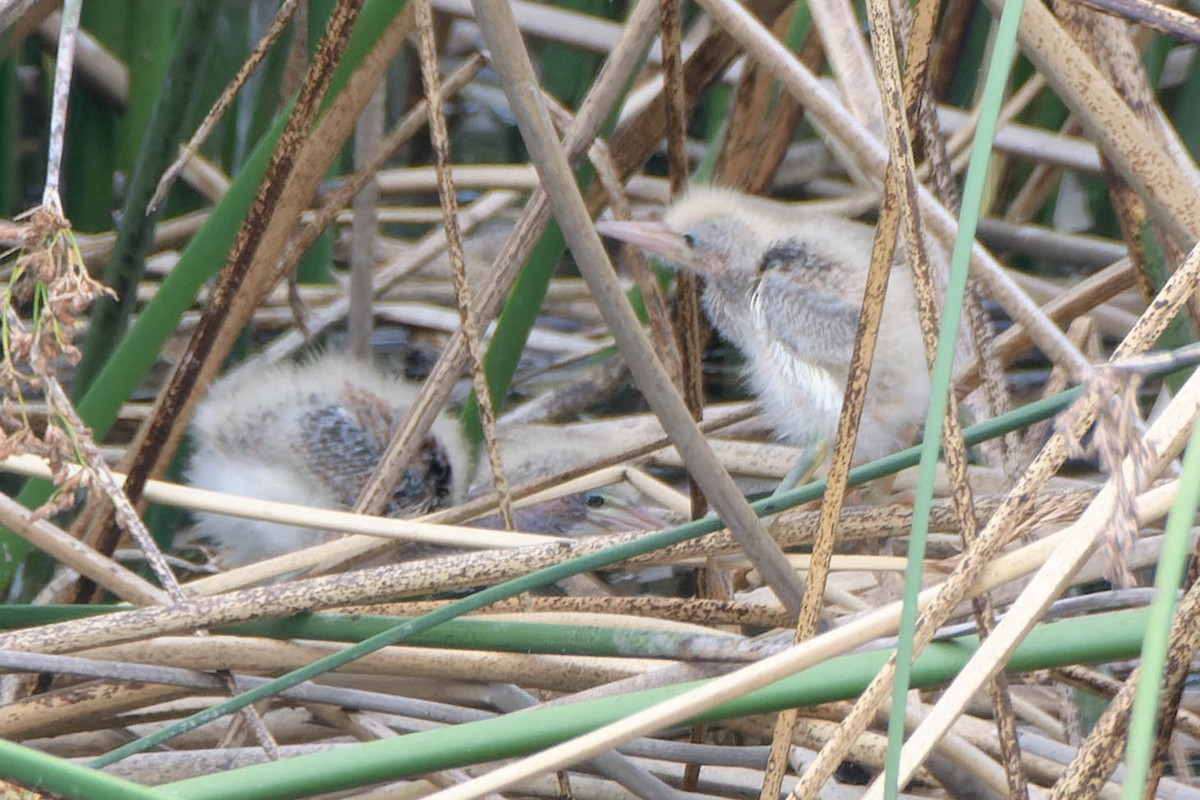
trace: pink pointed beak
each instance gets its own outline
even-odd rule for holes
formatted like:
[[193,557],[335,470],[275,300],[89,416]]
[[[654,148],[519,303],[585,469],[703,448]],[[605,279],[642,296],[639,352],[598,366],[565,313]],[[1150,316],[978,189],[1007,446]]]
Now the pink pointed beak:
[[681,234],[662,222],[650,221],[620,221],[602,220],[595,224],[596,230],[602,235],[635,245],[666,262],[676,266],[701,272],[705,271],[696,254],[687,244]]

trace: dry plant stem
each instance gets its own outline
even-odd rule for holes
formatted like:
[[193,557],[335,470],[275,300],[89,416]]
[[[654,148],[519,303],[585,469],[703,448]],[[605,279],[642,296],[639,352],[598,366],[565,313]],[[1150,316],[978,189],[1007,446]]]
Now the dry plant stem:
[[[813,716],[801,719],[797,727],[796,748],[817,748],[829,738],[837,724],[830,720]],[[882,768],[883,755],[886,750],[886,740],[876,734],[868,732],[858,743],[851,761],[872,769]],[[769,733],[769,725],[763,717],[730,719],[722,724],[730,730],[758,740]],[[802,768],[809,756],[806,752],[802,757],[794,757],[793,767],[798,770]],[[839,709],[843,704],[829,704],[829,709]]]
[[[652,18],[656,8],[654,0],[641,0],[630,15],[623,35],[593,85],[564,141],[564,148],[572,159],[581,155],[595,136],[653,37]],[[452,337],[425,383],[420,396],[400,426],[380,461],[371,481],[394,486],[404,467],[412,458],[448,396],[467,356],[464,338],[460,331]],[[539,189],[531,197],[499,256],[492,280],[480,293],[477,299],[480,319],[489,319],[496,313],[520,267],[533,249],[548,218],[548,206],[545,192]],[[329,562],[326,568],[335,568],[339,562]],[[377,510],[362,506],[358,511]],[[363,492],[371,492],[369,485]]]
[[[1150,132],[1158,137],[1158,141],[1196,188],[1200,191],[1200,176],[1186,147],[1182,145],[1174,128],[1165,120],[1149,82],[1140,54],[1129,37],[1124,23],[1084,7],[1067,5],[1061,20],[1068,31],[1075,37]],[[1149,279],[1144,261],[1142,237],[1147,215],[1145,205],[1115,169],[1109,157],[1102,157],[1102,165],[1108,179],[1110,196],[1117,214],[1122,234],[1139,274],[1139,280],[1146,288],[1145,297],[1149,296]],[[1155,224],[1151,227],[1165,253],[1163,257],[1168,264],[1176,264],[1182,256],[1175,242],[1162,234],[1162,225]],[[1200,320],[1200,298],[1193,298],[1187,307],[1194,328]]]
[[0,711],[0,734],[12,741],[55,735],[85,727],[93,727],[99,722],[108,721],[120,713],[193,694],[193,690],[170,686],[141,684],[132,686],[116,681],[90,681],[64,689],[52,690],[44,694],[28,696],[8,703]]
[[[665,107],[661,102],[649,102],[616,131],[611,139],[610,147],[622,173],[629,174],[641,168],[645,159],[661,141],[666,129]],[[735,40],[718,27],[714,27],[701,44],[697,46],[684,64],[685,84],[689,105],[696,102],[711,83],[719,79],[740,53]],[[750,0],[748,6],[752,12],[769,21],[774,21],[787,5],[786,0]],[[598,205],[601,200],[594,192],[588,203]]]
[[[769,73],[754,62],[745,62],[736,89],[714,171],[716,184],[742,190],[749,194],[761,194],[770,186],[786,153],[804,110],[789,94],[777,92],[777,85]],[[809,34],[800,50],[799,57],[814,69],[819,68],[823,55],[819,38]],[[782,40],[785,35],[795,11],[780,13],[772,28]]]
[[[1040,452],[999,509],[995,511],[974,545],[969,548],[947,580],[941,585],[933,602],[923,610],[914,635],[913,654],[918,654],[931,639],[935,631],[963,599],[985,564],[992,560],[1009,537],[1008,532],[1019,530],[1030,509],[1035,508],[1032,498],[1067,457],[1063,434],[1056,434]],[[794,791],[796,797],[813,798],[842,759],[852,741],[866,726],[889,694],[895,666],[890,660],[866,689],[843,724],[840,735],[821,751]],[[1199,246],[1168,280],[1155,303],[1145,312],[1112,358],[1116,360],[1151,347],[1189,296],[1200,274],[1200,250]],[[1091,427],[1098,405],[1095,394],[1089,391],[1063,417],[1070,420],[1071,434],[1079,438]]]
[[[19,35],[18,42],[28,34],[27,28],[37,24],[41,17],[50,12],[48,8],[40,11],[34,8],[40,0],[13,0],[0,7],[0,29],[12,32]],[[38,16],[37,20],[29,20],[24,18],[33,10]]]
[[[441,229],[430,232],[406,249],[396,261],[376,270],[373,279],[373,294],[377,297],[404,278],[418,271],[437,255],[445,251],[447,244]],[[481,195],[459,214],[460,230],[467,233],[511,205],[517,197],[515,193],[503,191],[492,191]],[[311,313],[306,321],[309,335],[315,336],[347,317],[350,305],[349,297],[339,297]],[[263,364],[277,363],[307,344],[305,334],[296,330],[290,330],[273,339],[256,358]],[[285,253],[285,259],[293,248],[289,246]],[[297,248],[297,255],[304,250]]]
[[126,531],[138,546],[151,569],[172,602],[184,602],[186,598],[178,582],[154,540],[123,491],[116,477],[99,452],[86,427],[79,418],[70,399],[56,378],[46,375],[43,380],[47,398],[70,426],[77,444],[86,459],[86,468],[110,503],[120,528]]
[[[835,536],[847,489],[847,483],[883,308],[899,225],[898,192],[893,170],[889,170],[889,176],[881,205],[858,330],[832,455],[826,491],[822,501],[819,527],[813,547],[803,607],[794,632],[794,642],[799,643],[817,633],[818,617],[824,598]],[[798,713],[797,709],[786,709],[778,715],[761,793],[762,799],[778,797],[788,763],[787,759],[794,737]]]
[[[154,230],[151,248],[151,252],[173,249],[182,249],[208,218],[209,210],[203,209],[159,222]],[[102,272],[112,254],[116,240],[116,233],[106,233],[94,236],[76,235],[80,250],[90,273],[97,274]]]
[[[1103,360],[1098,333],[1096,331],[1093,318],[1085,315],[1073,320],[1067,330],[1068,337],[1086,354],[1098,361]],[[1043,442],[1052,435],[1054,428],[1054,419],[1046,419],[1027,427],[1024,433],[1025,448],[1028,452],[1031,459]],[[1070,379],[1060,367],[1053,367],[1045,382],[1041,395],[1044,399],[1066,390]]]
[[[1096,545],[1101,532],[1108,524],[1118,503],[1117,476],[1112,476],[1076,525],[1079,534],[1061,545],[1010,609],[991,637],[987,638],[947,689],[922,725],[910,738],[901,754],[900,781],[905,782],[916,764],[953,720],[982,681],[1002,668],[1015,648],[1046,608],[1062,590]],[[1121,467],[1124,479],[1137,493],[1142,482],[1151,480],[1179,451],[1200,407],[1200,377],[1193,375],[1146,434],[1145,445],[1150,464],[1138,465],[1138,454],[1128,457]],[[867,797],[879,797],[876,792]]]
[[1114,14],[1145,26],[1152,28],[1175,38],[1194,43],[1200,41],[1200,24],[1195,16],[1185,11],[1172,8],[1168,6],[1141,0],[1078,0],[1081,4],[1109,14]]
[[[916,96],[915,86],[925,85],[925,73],[919,69],[924,59],[916,58],[907,77],[907,86],[902,85],[899,57],[895,49],[895,25],[889,2],[877,0],[867,7],[880,84],[884,87],[883,102],[889,158],[888,172],[885,181],[885,198],[895,196],[892,202],[904,225],[904,242],[907,260],[911,267],[927,361],[932,369],[937,347],[940,305],[935,287],[945,281],[945,276],[936,274],[925,246],[925,234],[915,178],[915,166],[907,124],[911,114],[901,104],[902,95]],[[973,497],[967,477],[967,453],[956,411],[950,404],[943,420],[943,450],[951,482],[951,489],[966,549],[976,540],[976,521]],[[1020,766],[1020,755],[1016,745],[1016,728],[1003,677],[989,684],[989,693],[994,703],[1011,797],[1023,796],[1027,793]],[[991,605],[985,595],[974,600],[975,619],[983,638],[994,625]],[[886,275],[882,275],[881,288],[886,290]]]
[[[795,629],[794,642],[798,643],[813,636],[817,632],[818,617],[823,601],[837,527],[847,489],[847,483],[864,402],[901,220],[900,172],[903,168],[902,162],[893,162],[889,168],[877,226],[860,319],[832,457],[826,491],[822,502],[819,529],[814,543],[802,611]],[[762,799],[778,797],[798,716],[796,709],[787,709],[778,715],[761,795]],[[889,118],[889,135],[894,132]]]
[[[1144,83],[1144,75],[1137,65],[1124,63],[1120,55],[1126,55],[1131,47],[1121,48],[1112,38],[1125,39],[1125,30],[1121,23],[1073,2],[1055,2],[1056,11],[1064,27],[1086,50],[1096,67],[1105,73],[1144,123],[1153,130],[1155,99]],[[1101,155],[1101,165],[1106,181],[1111,204],[1116,215],[1122,239],[1126,245],[1144,301],[1148,301],[1152,293],[1142,240],[1144,226],[1148,224],[1148,213],[1145,205],[1106,156]],[[1179,259],[1168,256],[1167,260],[1173,263]],[[1152,229],[1156,235],[1160,229],[1155,225]]]
[[[1053,675],[1067,685],[1081,688],[1094,693],[1110,701],[1121,691],[1124,683],[1102,673],[1095,669],[1076,665],[1063,667],[1054,671]],[[1194,738],[1200,734],[1200,717],[1188,709],[1181,709],[1174,721],[1181,731]]]
[[[962,174],[969,164],[971,145],[976,133],[979,116],[979,107],[972,109],[963,122],[948,138],[945,148],[951,159],[951,170],[953,174]],[[1035,100],[1046,87],[1045,78],[1036,73],[1026,80],[1003,104],[997,119],[997,129],[1001,130],[1009,124]]]
[[[896,190],[904,186],[905,251],[912,270],[927,361],[932,371],[937,349],[939,295],[946,276],[936,272],[925,248],[925,237],[916,189],[912,151],[905,124],[918,115],[923,99],[925,108],[932,110],[926,71],[929,44],[939,3],[927,1],[919,4],[915,36],[910,36],[909,59],[901,89],[906,103],[902,109],[885,99],[899,97],[894,84],[900,80],[899,59],[894,48],[893,30],[901,25],[891,17],[893,7],[885,0],[867,4],[881,82],[889,91],[884,95],[892,182]],[[977,538],[978,528],[974,498],[967,476],[967,453],[960,422],[953,404],[948,405],[943,424],[943,452],[950,478],[952,494],[965,550],[971,547]],[[1024,797],[1028,794],[1017,737],[1016,723],[1004,675],[997,675],[987,686],[992,703],[1009,797]],[[969,286],[966,301],[976,355],[988,367],[990,412],[1007,405],[1003,373],[998,363],[988,357],[992,340],[991,326],[985,319],[977,293]],[[928,138],[935,172],[944,178],[938,185],[949,207],[957,207],[957,192],[951,180],[940,138],[935,133]],[[973,599],[973,612],[981,639],[988,636],[996,623],[990,597],[985,594]]]
[[[1017,224],[1028,222],[1036,215],[1038,209],[1043,207],[1047,199],[1058,188],[1062,170],[1059,165],[1042,162],[1034,166],[1025,182],[1016,192],[1004,210],[1003,220],[1010,223]],[[1068,114],[1067,119],[1059,129],[1061,135],[1066,136],[1076,127],[1074,114]],[[1045,81],[1035,74],[1044,86]]]
[[[1161,145],[1161,140],[1145,127],[1112,86],[1041,3],[1035,2],[1024,5],[1018,37],[1023,50],[1066,104],[1079,115],[1084,128],[1096,140],[1124,178],[1145,198],[1154,217],[1180,244],[1189,247],[1200,237],[1200,204],[1193,166],[1176,161]],[[987,3],[994,13],[999,13],[999,4],[991,0]]]
[[[969,397],[964,400],[974,419],[999,417],[1013,409],[1003,365],[997,354],[995,330],[983,304],[983,296],[976,284],[969,284],[964,295],[964,312],[966,326],[970,333],[970,341],[974,363],[982,366],[983,392],[982,402]],[[984,443],[981,447],[986,462],[1003,468],[1011,483],[1019,476],[1020,436],[1014,431],[997,440]]]
[[[432,14],[428,0],[416,0],[416,11],[422,79],[427,103],[432,145],[438,177],[439,200],[442,209],[444,230],[448,242],[451,276],[458,307],[460,326],[465,339],[480,418],[484,432],[485,447],[499,501],[500,514],[506,530],[514,529],[508,481],[500,459],[495,428],[495,410],[480,348],[478,319],[473,311],[472,296],[467,279],[461,234],[458,223],[457,200],[450,172],[450,141],[442,106],[442,97],[434,38]],[[373,498],[365,489],[357,504],[368,506],[385,503],[390,490]]]
[[298,0],[284,0],[276,14],[271,25],[256,45],[236,74],[210,109],[192,137],[183,148],[179,156],[163,174],[149,203],[148,213],[154,213],[179,174],[190,159],[194,156],[233,101],[237,93],[263,59],[270,48],[283,32],[299,5]]
[[945,143],[942,138],[938,123],[936,103],[928,76],[930,51],[935,32],[940,4],[937,0],[919,0],[910,20],[907,6],[896,7],[900,26],[907,29],[907,34],[900,38],[908,42],[904,63],[904,103],[910,127],[916,132],[925,155],[925,161],[932,175],[936,194],[944,206],[956,212],[959,206],[959,193]]
[[[334,221],[340,211],[371,182],[378,183],[378,175],[396,150],[421,130],[428,120],[428,104],[422,99],[409,110],[353,175],[347,177],[332,191],[322,198],[322,203],[310,222],[290,238],[282,255],[279,269],[290,269],[299,258]],[[485,63],[480,54],[473,54],[445,79],[441,86],[443,97],[455,95],[473,80]]]
[[678,0],[659,0],[659,18],[662,35],[661,41],[664,82],[663,98],[666,117],[666,135],[672,200],[678,199],[686,191],[688,183],[688,163],[686,133],[686,117],[687,109],[680,44],[682,35],[680,13]]
[[[477,614],[481,615],[517,613],[536,619],[538,614],[604,614],[673,621],[705,626],[734,625],[747,625],[771,628],[790,625],[785,612],[777,606],[743,601],[728,601],[647,596],[613,597],[562,596],[558,597],[532,595],[518,597],[492,604]],[[390,613],[417,616],[440,608],[453,601],[415,601],[396,605]],[[347,613],[381,613],[381,609],[368,610],[364,607],[342,609]]]
[[[144,497],[149,501],[173,507],[320,530],[341,530],[389,540],[406,540],[472,548],[512,547],[556,541],[558,537],[514,532],[498,532],[480,528],[428,523],[421,520],[368,516],[336,510],[262,500],[152,480],[147,483]],[[0,464],[0,468],[18,474],[52,480],[54,475],[46,462],[34,455],[14,456]],[[590,490],[622,478],[624,470],[613,468],[614,475],[599,474],[596,480],[588,480],[586,486],[565,486],[567,492]],[[545,492],[529,499],[533,501],[546,500],[551,492]],[[117,481],[124,477],[119,473],[113,473]],[[69,468],[72,475],[80,468]]]
[[[95,94],[100,102],[121,114],[127,109],[129,90],[129,70],[125,62],[116,58],[94,37],[85,30],[78,30],[75,35],[74,54],[75,63],[73,82]],[[57,50],[62,24],[62,15],[57,11],[52,11],[62,3],[42,1],[39,7],[19,21],[15,27],[0,26],[8,35],[8,47],[13,50],[31,34],[35,34],[44,47]]]
[[[672,201],[677,200],[686,192],[689,181],[686,133],[686,97],[682,64],[680,0],[659,0],[662,58],[664,78],[663,96],[667,123],[667,147]],[[694,419],[702,418],[703,392],[701,365],[703,354],[702,330],[705,324],[700,309],[700,289],[697,277],[686,270],[676,274],[676,301],[674,321],[680,364],[677,386]],[[705,497],[693,478],[688,476],[693,518],[700,518],[707,510]],[[706,593],[710,582],[702,580],[701,591]]]
[[[372,280],[376,262],[376,251],[380,233],[378,210],[380,191],[373,173],[365,173],[366,183],[352,201],[353,219],[351,223],[351,250],[349,284],[347,291],[350,309],[347,322],[348,348],[353,357],[365,361],[371,358],[370,338],[374,327],[374,314],[371,306],[373,294]],[[378,152],[385,126],[386,87],[383,81],[376,88],[355,127],[354,146],[355,169],[362,173],[374,154]]]
[[[530,557],[507,575],[478,561],[496,564],[496,554],[484,554],[486,558],[434,559],[441,563],[456,562],[466,573],[461,581],[445,581],[446,569],[438,563],[411,562],[355,573],[287,583],[188,602],[185,606],[140,609],[111,614],[101,620],[87,619],[53,624],[0,634],[0,649],[48,653],[63,653],[185,632],[203,626],[213,626],[265,617],[274,617],[392,599],[407,593],[421,593],[507,577],[530,565]],[[896,602],[785,653],[769,666],[753,665],[753,677],[768,682],[894,631],[900,608]],[[1011,581],[1039,567],[1056,545],[1074,533],[1073,528],[998,559],[979,575],[978,591]],[[1168,510],[1178,483],[1169,484],[1138,499],[1138,515],[1143,524],[1156,519]],[[536,568],[598,549],[624,537],[609,537],[599,543],[571,545],[550,553],[540,548],[541,562],[531,564]],[[698,711],[720,702],[701,695],[693,708]],[[923,592],[922,604],[930,602],[938,589]],[[674,717],[661,723],[665,726],[684,717]],[[767,670],[767,674],[757,677],[757,670]]]
[[[531,192],[540,185],[536,169],[529,163],[514,165],[457,165],[454,174],[459,187],[481,190],[507,189]],[[384,196],[390,198],[411,193],[433,191],[436,186],[436,176],[432,167],[404,167],[384,170],[377,175]],[[625,165],[629,154],[621,154],[614,146],[623,138],[616,135],[609,146],[618,174],[629,175],[625,190],[631,197],[647,203],[666,203],[669,198],[669,185],[666,180],[637,173],[630,175],[630,168]],[[599,195],[588,200],[598,211],[603,207],[603,198]]]
[[[846,147],[860,170],[880,181],[886,169],[887,155],[882,144],[852,118],[815,77],[806,69],[742,6],[731,0],[702,0],[701,4],[727,33],[735,37],[752,57],[764,64],[805,107],[807,114]],[[1076,378],[1090,373],[1090,366],[1055,325],[1049,322],[1023,291],[1016,286],[985,249],[977,244],[972,249],[972,275],[986,287],[989,293],[1016,322],[1024,326],[1036,343],[1051,360],[1065,365]],[[931,232],[944,242],[951,243],[956,235],[956,221],[922,186],[918,186],[923,217]]]
[[[1017,795],[1010,793],[1004,769],[983,751],[956,732],[949,732],[940,743],[938,753],[933,754],[923,769],[933,774],[952,797],[962,797],[973,796],[982,789],[989,789],[997,797],[1021,798],[1028,797],[1028,793]],[[915,728],[923,717],[923,707],[918,701],[906,708],[906,728]]]
[[[0,658],[9,670],[52,671],[84,677],[111,676],[112,684],[119,681],[134,682],[130,689],[97,681],[8,704],[0,714],[0,734],[12,741],[72,732],[87,722],[114,717],[123,711],[150,706],[161,701],[164,688],[177,686],[210,691],[223,688],[210,675],[193,669],[151,666],[133,662],[114,662],[85,658],[16,653],[5,653]],[[295,700],[395,714],[454,724],[486,718],[491,714],[436,702],[411,699],[377,692],[341,688],[306,683],[281,692],[279,696]],[[53,716],[46,714],[49,709],[58,710],[65,696],[78,698],[71,708]],[[264,683],[268,679],[242,675],[239,679],[252,687]],[[274,671],[274,664],[259,665],[267,671]]]
[[839,94],[858,123],[877,138],[884,131],[884,114],[880,104],[881,95],[871,57],[863,37],[860,22],[854,17],[854,9],[851,5],[833,0],[813,0],[808,4],[814,23],[824,45],[824,50],[839,88]]
[[[519,683],[541,690],[573,692],[586,691],[599,684],[628,679],[659,669],[670,660],[581,656],[416,647],[386,647],[338,670],[342,673],[404,679],[478,683],[480,676],[486,674],[490,683]],[[169,667],[199,669],[233,669],[239,672],[268,673],[291,670],[345,648],[346,644],[333,642],[290,642],[250,637],[216,636],[201,641],[191,637],[160,637],[146,641],[86,650],[82,655],[108,661],[125,661]],[[491,686],[488,691],[499,691],[502,686]]]
[[[1117,766],[1124,751],[1126,731],[1141,669],[1140,666],[1131,672],[1110,702],[1060,780],[1055,785],[1048,800],[1065,800],[1069,798],[1094,795],[1097,786],[1105,781]],[[1172,622],[1167,659],[1167,672],[1169,676],[1188,671],[1188,665],[1200,644],[1200,624],[1196,624],[1200,611],[1200,585],[1193,584],[1181,600]]]
[[[1123,259],[1077,283],[1042,307],[1043,314],[1056,322],[1065,323],[1101,305],[1135,284],[1134,270],[1129,259]],[[995,355],[1001,365],[1008,365],[1032,344],[1023,327],[1015,326],[996,336],[994,345]],[[954,381],[958,398],[980,386],[979,362],[974,362],[965,366],[956,373]]]
[[[726,119],[718,156],[714,164],[714,183],[754,194],[761,193],[765,187],[748,185],[754,164],[762,154],[757,148],[760,127],[766,117],[768,98],[773,81],[770,75],[753,62],[747,61],[743,66]],[[785,12],[776,22],[774,30],[780,34],[780,24],[792,16]]]
[[474,7],[493,55],[493,64],[501,78],[526,144],[534,158],[566,240],[638,384],[711,503],[743,545],[748,556],[789,611],[800,612],[800,582],[778,546],[772,541],[728,474],[721,467],[652,350],[615,277],[549,119],[540,105],[540,95],[530,88],[538,85],[510,8],[494,0],[475,0]]
[[[684,795],[671,787],[634,760],[614,750],[599,755],[584,763],[585,768],[589,768],[625,787],[636,797],[648,800],[683,800]],[[538,701],[533,695],[514,685],[508,684],[492,694],[499,710],[505,713],[512,713],[538,705]]]
[[59,186],[65,135],[65,128],[77,37],[83,0],[65,0],[56,56],[55,75],[48,142],[47,159],[42,204],[61,210]]
[[[663,94],[667,125],[667,146],[672,202],[686,194],[689,179],[686,133],[686,97],[682,65],[680,0],[659,0],[664,85]],[[679,271],[675,278],[674,349],[668,353],[678,355],[678,362],[664,358],[663,363],[669,380],[680,392],[694,420],[702,419],[704,402],[702,372],[703,346],[705,322],[700,310],[700,288],[698,278],[688,271]],[[697,572],[700,597],[726,598],[729,594],[719,588],[723,583],[717,576],[714,564]],[[707,501],[694,477],[689,474],[690,516],[695,520],[707,512]],[[699,765],[688,763],[681,783],[684,791],[694,791],[699,778]],[[702,724],[693,727],[690,736],[693,743],[703,742],[708,728]]]
[[148,605],[168,604],[169,598],[167,594],[111,559],[101,555],[66,532],[47,521],[33,519],[29,510],[5,495],[0,494],[0,524],[51,557],[57,562],[74,570],[126,602]]
[[1108,15],[1091,10],[1082,10],[1080,16],[1086,34],[1080,44],[1082,51],[1092,56],[1097,65],[1111,80],[1114,87],[1152,134],[1168,155],[1179,167],[1185,180],[1194,187],[1200,186],[1200,172],[1179,133],[1166,116],[1158,102],[1150,77],[1142,61],[1139,47],[1132,37],[1130,28]]
[[[437,795],[438,800],[465,800],[507,785],[525,775],[559,768],[638,736],[659,730],[775,680],[795,673],[855,646],[873,635],[873,631],[894,630],[899,619],[900,603],[893,604],[786,651],[709,682],[701,687],[576,739],[566,742],[516,764],[499,769],[456,790]],[[1019,574],[1037,569],[1044,561],[1050,549],[1075,536],[1075,525],[1067,530],[1015,553],[1004,556],[989,565],[972,591],[983,591],[1013,579]],[[1161,517],[1169,508],[1178,484],[1173,483],[1163,490],[1156,490],[1138,499],[1138,517],[1142,522]],[[923,592],[920,601],[923,606],[935,600],[940,591],[935,588]],[[842,725],[838,725],[836,735],[841,736]]]
[[[316,53],[305,83],[265,171],[261,185],[234,242],[233,248],[194,333],[167,386],[156,401],[152,417],[140,431],[125,488],[131,500],[137,503],[143,486],[161,460],[170,456],[174,449],[162,446],[179,438],[187,422],[197,383],[216,372],[227,351],[216,346],[224,328],[242,328],[236,316],[227,319],[245,282],[302,146],[310,125],[316,115],[334,68],[340,59],[360,6],[359,0],[341,0],[335,9]],[[93,529],[103,532],[97,547],[101,552],[111,552],[116,543],[106,513],[101,525]]]
[[[678,346],[670,324],[669,314],[660,284],[650,268],[646,257],[639,247],[622,244],[622,263],[633,278],[641,292],[654,342],[674,382],[682,383],[682,367]],[[588,150],[589,158],[608,197],[610,209],[614,219],[623,221],[632,219],[630,202],[606,144],[597,139]],[[556,107],[553,98],[544,93],[543,97],[548,109],[554,114]],[[571,118],[568,112],[562,128],[569,128]]]
[[[1165,770],[1172,753],[1172,742],[1175,725],[1182,702],[1184,690],[1191,672],[1190,655],[1184,655],[1180,658],[1169,660],[1164,671],[1162,692],[1157,713],[1158,725],[1143,795],[1144,800],[1154,800]],[[1184,580],[1185,593],[1195,590],[1200,572],[1200,543],[1193,546],[1190,560]],[[1175,774],[1186,778],[1191,772],[1186,757],[1182,762],[1182,770],[1179,762],[1172,763]],[[1177,609],[1176,616],[1177,622],[1192,628],[1196,627],[1195,617],[1181,616]]]

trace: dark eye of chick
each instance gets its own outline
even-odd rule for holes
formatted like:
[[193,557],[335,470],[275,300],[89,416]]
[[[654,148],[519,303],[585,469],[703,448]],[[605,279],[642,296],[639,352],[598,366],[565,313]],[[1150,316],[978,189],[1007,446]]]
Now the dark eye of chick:
[[588,494],[585,501],[587,506],[594,509],[600,508],[605,505],[605,498],[599,493],[592,492]]
[[683,236],[684,243],[690,248],[694,249],[697,245],[697,241],[696,237],[692,234],[688,233]]

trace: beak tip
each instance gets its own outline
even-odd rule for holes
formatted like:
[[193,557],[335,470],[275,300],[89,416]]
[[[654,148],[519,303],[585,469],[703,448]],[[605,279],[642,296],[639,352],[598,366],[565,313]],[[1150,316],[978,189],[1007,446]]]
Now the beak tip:
[[604,219],[596,221],[594,225],[596,231],[603,236],[611,238],[620,238],[622,234],[629,230],[635,223]]

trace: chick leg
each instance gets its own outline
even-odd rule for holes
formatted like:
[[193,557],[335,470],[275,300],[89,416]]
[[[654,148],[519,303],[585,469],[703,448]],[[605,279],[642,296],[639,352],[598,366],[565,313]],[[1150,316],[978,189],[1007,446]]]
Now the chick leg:
[[772,496],[778,496],[791,490],[797,486],[808,482],[824,462],[828,447],[828,438],[821,436],[805,446],[801,455],[795,464],[773,492]]

